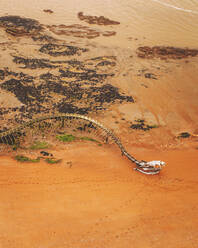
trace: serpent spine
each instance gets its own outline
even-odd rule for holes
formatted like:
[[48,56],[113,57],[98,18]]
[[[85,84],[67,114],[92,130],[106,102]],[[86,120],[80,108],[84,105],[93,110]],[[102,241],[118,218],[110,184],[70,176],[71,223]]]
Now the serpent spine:
[[[137,168],[135,169],[145,174],[158,174],[164,162],[158,167],[151,165],[149,165],[149,162],[144,161],[140,161],[127,152],[125,148],[122,144],[120,140],[114,133],[99,122],[87,116],[82,115],[73,113],[67,113],[65,114],[61,114],[44,116],[37,118],[20,125],[17,127],[4,132],[0,133],[0,142],[3,143],[7,144],[8,138],[9,140],[11,135],[12,137],[12,135],[20,132],[26,128],[31,127],[33,124],[38,123],[42,121],[56,119],[64,120],[65,119],[76,119],[83,120],[87,121],[96,126],[106,133],[107,137],[110,137],[115,143],[119,148],[122,154],[122,155],[126,156],[129,160],[136,164]],[[158,162],[162,162],[160,161],[155,161]]]

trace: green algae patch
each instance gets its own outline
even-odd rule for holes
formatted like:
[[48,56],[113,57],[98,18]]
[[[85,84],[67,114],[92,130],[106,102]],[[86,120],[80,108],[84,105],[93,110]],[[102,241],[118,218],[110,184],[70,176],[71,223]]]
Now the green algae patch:
[[61,162],[63,160],[59,159],[46,158],[45,161],[46,163],[51,164],[56,164]]
[[42,141],[37,141],[35,142],[34,143],[34,144],[30,146],[30,149],[34,150],[45,149],[49,148],[49,144],[46,142],[44,141],[40,142]]
[[17,155],[14,157],[16,161],[17,160],[19,162],[32,162],[33,163],[40,162],[40,158],[32,159],[22,155]]
[[64,135],[59,135],[55,137],[60,141],[65,142],[71,142],[76,140],[76,137],[70,134],[62,134]]
[[99,144],[101,143],[97,140],[86,136],[82,137],[77,137],[71,134],[62,134],[64,135],[59,135],[55,137],[60,141],[65,142],[71,142],[76,140],[89,141],[94,142]]

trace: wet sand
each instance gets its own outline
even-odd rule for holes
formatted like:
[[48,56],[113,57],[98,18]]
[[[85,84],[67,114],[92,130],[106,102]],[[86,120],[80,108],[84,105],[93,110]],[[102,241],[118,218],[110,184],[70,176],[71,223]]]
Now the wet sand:
[[[98,38],[97,41],[106,45],[134,48],[137,44],[142,45],[152,45],[150,46],[160,45],[197,48],[197,42],[198,38],[197,29],[197,21],[198,9],[197,0],[149,0],[151,1],[143,0],[114,0],[113,2],[106,0],[95,0],[94,2],[91,0],[83,1],[79,0],[75,0],[71,2],[64,2],[61,0],[53,1],[55,0],[47,0],[43,1],[37,0],[33,3],[29,0],[1,0],[1,4],[0,15],[18,15],[23,17],[27,17],[35,19],[47,25],[54,25],[65,24],[70,25],[74,23],[81,24],[83,23],[77,18],[77,13],[82,12],[86,15],[97,16],[104,16],[121,23],[109,29],[117,32],[117,39],[111,38],[106,40]],[[53,15],[42,11],[49,8],[53,13]],[[109,30],[108,26],[102,30]]]
[[[159,152],[158,156],[167,162],[168,166],[157,176],[147,176],[134,172],[132,164],[111,147],[97,148],[92,145],[71,145],[70,150],[57,150],[55,154],[64,159],[60,165],[46,165],[46,163],[28,164],[17,163],[9,157],[1,157],[0,178],[1,185],[0,189],[1,201],[1,223],[0,227],[1,239],[1,246],[6,248],[17,247],[31,248],[36,247],[101,247],[130,247],[132,242],[134,247],[159,247],[163,248],[188,247],[196,248],[198,240],[197,228],[198,208],[197,192],[198,193],[197,168],[198,153],[194,150],[176,150]],[[137,157],[144,157],[150,159],[157,156],[155,151],[142,148],[133,148],[133,154]],[[72,167],[68,167],[66,161],[72,161]]]

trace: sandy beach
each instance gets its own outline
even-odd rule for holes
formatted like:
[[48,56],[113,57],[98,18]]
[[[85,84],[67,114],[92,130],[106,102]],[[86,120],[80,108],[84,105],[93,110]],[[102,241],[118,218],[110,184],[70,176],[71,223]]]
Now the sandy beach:
[[[123,158],[111,148],[95,150],[93,146],[87,145],[86,147],[81,145],[72,147],[65,155],[64,151],[57,151],[64,160],[60,165],[50,166],[45,163],[33,164],[22,164],[14,162],[11,158],[1,157],[0,179],[1,183],[1,243],[2,247],[92,247],[130,247],[132,242],[134,247],[195,247],[198,239],[197,232],[197,174],[198,170],[196,165],[198,156],[193,150],[177,150],[159,153],[160,158],[168,162],[168,167],[158,176],[141,175],[133,171],[129,162]],[[143,152],[145,158],[156,157],[156,151],[140,148],[133,151],[137,157],[141,157]],[[65,162],[72,160],[73,165],[70,169]]]
[[[197,1],[191,0],[187,5],[185,1],[154,0],[150,1],[116,1],[112,3],[108,1],[83,2],[77,0],[67,4],[60,1],[35,1],[34,6],[28,1],[2,1],[0,12],[0,248],[106,248],[141,247],[158,248],[196,248],[198,241],[198,202],[197,197],[198,189],[197,168],[198,154],[198,89],[197,85],[198,67],[197,24],[198,6]],[[83,130],[81,122],[63,131],[68,134],[71,130],[70,140],[66,142],[62,139],[63,132],[59,125],[51,127],[51,122],[46,122],[44,128],[38,126],[16,130],[19,126],[23,127],[25,122],[47,115],[52,115],[72,113],[88,116],[100,122],[115,133],[129,153],[139,160],[162,160],[167,164],[158,175],[144,175],[134,170],[135,164],[127,159],[113,142],[105,143],[92,128]],[[30,160],[25,162],[16,161],[17,156],[25,156]],[[49,157],[40,159],[41,152],[48,153]],[[14,130],[8,135],[3,135],[10,130]]]

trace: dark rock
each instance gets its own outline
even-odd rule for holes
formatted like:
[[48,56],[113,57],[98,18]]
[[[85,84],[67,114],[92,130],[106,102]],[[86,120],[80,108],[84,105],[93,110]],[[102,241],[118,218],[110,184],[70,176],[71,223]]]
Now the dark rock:
[[52,65],[48,59],[32,59],[20,57],[14,56],[13,62],[15,62],[17,64],[22,64],[25,66],[21,68],[24,68],[34,69],[41,68],[56,68],[59,66]]
[[27,86],[23,84],[22,84],[20,80],[12,79],[9,80],[1,84],[0,87],[5,90],[12,92],[16,96],[18,100],[25,104],[31,103],[33,101],[37,101],[42,102],[43,98],[40,94],[40,93],[35,87],[31,86]]
[[0,70],[0,80],[4,80],[5,76],[5,71],[4,70]]
[[51,14],[54,13],[51,9],[43,9],[43,12]]
[[150,73],[146,73],[144,74],[145,78],[154,79],[156,80],[157,78],[154,74]]
[[34,41],[46,42],[51,43],[52,42],[56,42],[57,40],[51,36],[43,34],[39,34],[41,33],[34,35],[31,37]]
[[146,58],[153,59],[151,58],[169,59],[183,59],[189,57],[194,57],[198,55],[198,50],[196,49],[180,48],[174,47],[170,47],[156,46],[152,47],[144,46],[145,47],[140,47],[137,49],[137,53],[138,57],[142,58]]
[[90,108],[80,108],[71,104],[67,103],[65,103],[65,101],[60,102],[62,103],[57,104],[58,111],[61,113],[72,113],[83,114],[87,114],[89,109]]
[[124,96],[120,94],[118,88],[115,87],[109,84],[107,84],[100,87],[90,87],[90,91],[91,90],[88,97],[93,98],[95,102],[106,103],[104,102],[108,103],[112,102],[112,103],[118,100],[121,102],[125,101],[130,102],[134,102],[134,99],[130,96]]
[[0,27],[6,28],[5,29],[5,31],[10,34],[15,36],[26,35],[32,35],[36,33],[39,33],[43,28],[37,20],[35,20],[28,18],[23,18],[19,16],[2,16],[4,17],[0,17]]
[[84,15],[83,12],[79,12],[78,14],[78,18],[81,20],[86,22],[90,24],[105,25],[119,25],[120,23],[121,22],[114,21],[104,17],[105,16],[98,16],[100,17],[94,16],[92,16]]
[[84,72],[75,72],[68,70],[64,70],[60,69],[59,72],[61,73],[60,77],[66,77],[71,78],[75,77],[78,80],[83,81],[81,80],[93,81],[98,82],[103,80],[107,78],[107,77],[114,76],[114,74],[107,74],[103,73],[101,74],[96,72],[96,70],[85,69]]
[[54,44],[45,44],[38,50],[43,53],[48,54],[55,57],[60,56],[67,56],[76,55],[76,54],[80,55],[80,52],[86,52],[89,50],[87,49],[81,48],[73,46],[64,45]]
[[117,64],[113,61],[111,61],[105,60],[97,64],[97,66],[110,66],[108,65],[113,66],[114,66]]
[[178,138],[189,138],[191,136],[190,133],[186,132],[183,132],[179,134]]
[[145,124],[145,120],[139,119],[135,121],[136,123],[131,125],[130,128],[139,130],[148,131],[149,130],[158,127],[156,125],[150,126],[152,125],[147,125]]
[[49,156],[53,157],[53,154],[51,153],[49,153],[45,151],[41,151],[40,153],[44,156]]

